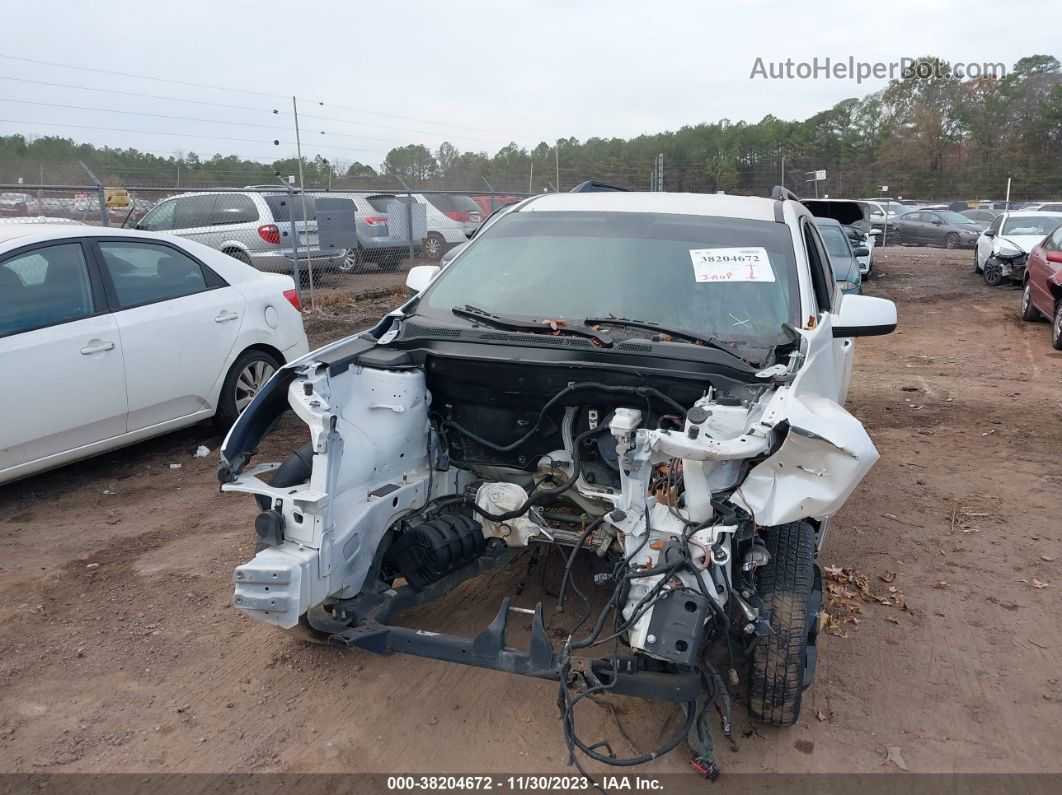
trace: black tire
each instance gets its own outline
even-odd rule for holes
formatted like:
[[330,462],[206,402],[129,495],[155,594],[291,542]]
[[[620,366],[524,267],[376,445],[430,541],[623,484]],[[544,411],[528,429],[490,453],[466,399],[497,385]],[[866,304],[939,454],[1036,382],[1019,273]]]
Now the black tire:
[[240,249],[229,249],[222,252],[224,253],[248,266],[252,265],[249,255],[244,251]]
[[983,268],[982,273],[985,283],[992,287],[1000,286],[1005,280],[1002,272],[1002,268],[998,263],[987,260]]
[[447,249],[447,244],[444,238],[439,234],[435,232],[430,232],[426,237],[423,246],[423,252],[425,256],[434,261],[439,261],[445,253]]
[[1031,286],[1029,280],[1026,278],[1023,288],[1019,315],[1022,321],[1033,322],[1040,320],[1041,314],[1033,305],[1031,299]]
[[802,694],[814,673],[819,603],[821,599],[821,585],[816,564],[816,538],[814,529],[808,522],[795,522],[762,530],[771,560],[757,571],[757,588],[769,614],[772,632],[754,647],[748,661],[748,709],[753,719],[776,726],[792,726],[799,718]]
[[973,252],[973,265],[974,263],[973,271],[976,275],[981,273],[981,268],[978,259],[978,254],[976,245]]
[[1052,322],[1052,346],[1057,350],[1062,350],[1062,300],[1056,301],[1054,316]]
[[[262,350],[251,349],[240,355],[231,367],[223,382],[214,421],[219,430],[226,430],[234,423],[242,409],[238,404],[248,396],[252,397],[265,382],[263,379],[254,390],[249,389],[246,382],[240,382],[241,375],[252,365],[263,364],[271,368],[274,373],[283,364],[272,354]],[[260,370],[265,377],[266,373],[264,368]],[[236,395],[238,387],[240,395]]]
[[948,233],[944,238],[944,247],[950,249],[957,249],[960,241],[958,233]]

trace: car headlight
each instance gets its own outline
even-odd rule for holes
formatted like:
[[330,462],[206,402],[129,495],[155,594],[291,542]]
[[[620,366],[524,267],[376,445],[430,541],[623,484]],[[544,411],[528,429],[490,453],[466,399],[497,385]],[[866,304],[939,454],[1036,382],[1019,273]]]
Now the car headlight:
[[857,283],[850,281],[845,280],[837,282],[843,292],[859,289],[860,285]]
[[994,252],[996,255],[1010,257],[1022,254],[1023,252],[1017,247],[1005,242],[998,242],[995,248]]

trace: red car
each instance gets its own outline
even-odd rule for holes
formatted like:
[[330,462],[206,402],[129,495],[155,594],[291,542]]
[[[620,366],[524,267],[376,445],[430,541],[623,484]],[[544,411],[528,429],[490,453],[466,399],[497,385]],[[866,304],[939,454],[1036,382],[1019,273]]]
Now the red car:
[[1041,316],[1050,319],[1052,323],[1052,344],[1055,349],[1062,350],[1062,226],[1058,226],[1037,245],[1033,247],[1028,257],[1021,303],[1021,316],[1024,321],[1037,321]]

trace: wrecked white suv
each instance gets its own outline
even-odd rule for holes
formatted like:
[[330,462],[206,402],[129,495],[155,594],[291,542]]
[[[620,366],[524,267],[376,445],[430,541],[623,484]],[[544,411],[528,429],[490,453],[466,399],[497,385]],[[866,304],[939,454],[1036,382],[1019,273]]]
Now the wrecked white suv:
[[[829,522],[878,457],[860,422],[843,409],[856,336],[888,334],[896,327],[896,307],[886,299],[840,294],[812,215],[788,193],[776,189],[773,199],[696,194],[589,192],[535,196],[497,214],[443,270],[415,268],[408,281],[418,294],[370,330],[312,353],[278,372],[239,419],[223,445],[222,490],[253,494],[262,508],[255,522],[260,552],[235,570],[235,605],[256,619],[368,652],[410,654],[558,681],[567,747],[609,764],[637,764],[689,740],[697,769],[715,775],[707,713],[715,703],[728,733],[730,696],[720,666],[732,685],[742,685],[753,717],[777,725],[793,724],[814,671],[820,581],[816,558]],[[504,597],[493,622],[471,639],[391,625],[395,612],[439,597],[470,577],[508,565],[522,555],[555,563],[559,605],[577,605],[559,643],[546,631],[542,603],[520,608]],[[672,738],[645,756],[622,760],[577,733],[573,707],[583,698],[610,693],[681,702],[687,719]],[[288,406],[308,425],[310,442],[280,464],[250,462],[262,435]],[[528,613],[531,633],[520,649],[506,642],[510,612]]]

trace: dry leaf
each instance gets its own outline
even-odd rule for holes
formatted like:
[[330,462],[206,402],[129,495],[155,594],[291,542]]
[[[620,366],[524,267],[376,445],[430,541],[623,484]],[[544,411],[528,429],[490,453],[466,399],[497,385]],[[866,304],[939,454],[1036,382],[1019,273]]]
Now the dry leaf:
[[885,616],[885,621],[887,621],[891,623],[899,625],[901,623],[900,622],[896,617],[892,616]]
[[825,721],[827,716],[820,710],[816,710],[816,716],[817,720],[821,721]]
[[840,577],[843,571],[843,568],[839,566],[825,566],[822,568],[822,572],[826,577],[835,578]]
[[894,581],[896,577],[896,573],[890,570],[886,570],[880,577],[883,582],[890,583]]
[[939,589],[945,589],[949,587],[950,583],[945,580],[938,580],[932,587]]

